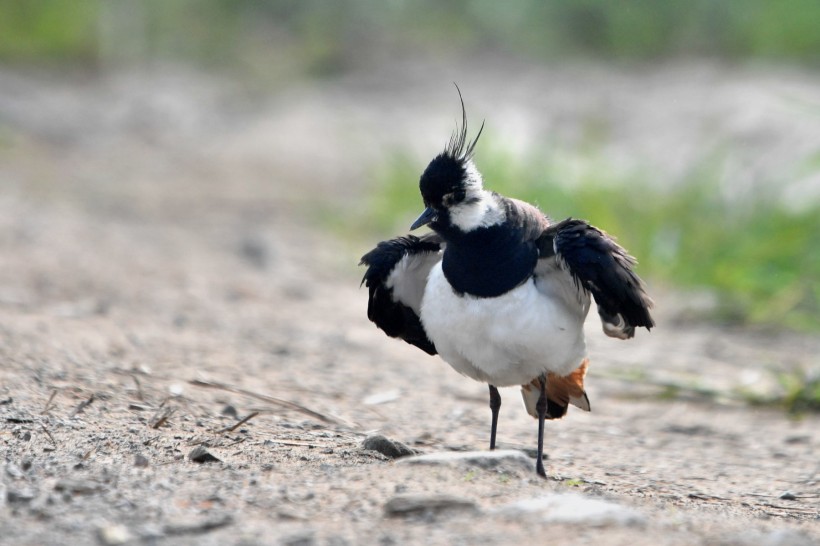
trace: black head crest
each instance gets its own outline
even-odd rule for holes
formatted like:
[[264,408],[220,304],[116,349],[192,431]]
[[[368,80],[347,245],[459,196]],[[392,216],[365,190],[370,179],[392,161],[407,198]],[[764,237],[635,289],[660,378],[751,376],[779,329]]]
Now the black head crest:
[[[454,203],[460,203],[465,197],[469,186],[480,186],[480,177],[477,182],[475,177],[468,176],[469,166],[475,147],[483,129],[484,123],[473,141],[467,142],[467,117],[463,99],[460,90],[456,84],[462,108],[462,123],[457,125],[444,151],[438,155],[430,162],[420,178],[419,187],[426,206],[450,206]],[[444,205],[445,199],[450,205]]]
[[451,136],[444,153],[453,159],[462,164],[471,159],[473,155],[475,147],[483,130],[484,124],[483,120],[479,131],[475,138],[468,145],[467,140],[467,115],[462,95],[459,86],[454,83],[458,93],[462,109],[462,122],[460,127],[457,125],[455,130]]

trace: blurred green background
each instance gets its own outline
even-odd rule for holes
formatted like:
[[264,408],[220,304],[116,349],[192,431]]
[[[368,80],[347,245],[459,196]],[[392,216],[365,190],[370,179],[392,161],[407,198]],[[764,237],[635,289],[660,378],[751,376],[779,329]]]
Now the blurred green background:
[[[353,0],[334,2],[318,0],[153,0],[126,2],[95,0],[0,0],[0,63],[6,67],[103,72],[172,62],[236,79],[271,95],[295,85],[321,86],[345,76],[404,61],[460,64],[465,59],[480,65],[482,58],[511,59],[523,66],[592,65],[636,67],[643,71],[704,58],[720,67],[788,67],[812,79],[820,63],[820,3],[815,0],[658,2],[647,0],[526,1],[503,3],[486,0],[408,1]],[[656,283],[687,290],[707,290],[718,302],[708,311],[712,319],[737,324],[815,331],[820,329],[820,203],[813,197],[783,200],[784,183],[817,178],[820,167],[820,141],[780,173],[770,171],[756,178],[751,192],[728,192],[723,164],[732,159],[737,144],[722,145],[688,164],[674,184],[659,183],[648,160],[644,169],[639,151],[630,169],[616,168],[602,150],[619,135],[594,118],[574,145],[556,149],[544,138],[522,153],[486,131],[476,159],[492,189],[542,204],[553,217],[581,216],[611,231],[641,260],[641,272]],[[323,222],[345,237],[364,241],[401,231],[418,206],[416,181],[425,161],[408,147],[395,146],[365,167],[368,181],[357,207],[322,206]],[[820,124],[819,99],[799,106],[801,116]]]
[[[580,0],[571,2],[535,0],[501,3],[489,0],[405,1],[350,0],[334,2],[319,0],[195,0],[116,2],[101,0],[1,0],[0,5],[0,58],[8,62],[69,61],[94,64],[110,60],[176,59],[262,73],[275,69],[290,69],[312,74],[330,74],[389,55],[453,55],[484,50],[542,61],[587,57],[603,59],[654,61],[683,56],[705,56],[736,60],[748,59],[783,60],[817,66],[820,56],[820,4],[812,0],[695,0],[687,2]],[[273,66],[262,60],[273,47],[292,56],[287,66]]]

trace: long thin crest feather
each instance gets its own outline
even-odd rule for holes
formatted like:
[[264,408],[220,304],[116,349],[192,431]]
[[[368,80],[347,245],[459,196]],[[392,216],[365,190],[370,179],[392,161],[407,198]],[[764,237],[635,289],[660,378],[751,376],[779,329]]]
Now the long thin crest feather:
[[476,136],[468,145],[467,140],[467,133],[468,129],[467,116],[462,94],[458,85],[454,83],[459,96],[462,110],[462,120],[461,125],[457,125],[445,149],[445,153],[460,162],[465,162],[471,159],[474,153],[475,147],[482,133],[484,126],[484,120]]

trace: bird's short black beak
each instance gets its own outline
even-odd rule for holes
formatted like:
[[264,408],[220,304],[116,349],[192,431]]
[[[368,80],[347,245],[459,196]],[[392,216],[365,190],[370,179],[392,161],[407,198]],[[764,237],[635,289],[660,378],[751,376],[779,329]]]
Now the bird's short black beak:
[[417,219],[413,223],[410,228],[411,231],[416,229],[422,226],[426,225],[435,219],[436,215],[435,210],[431,207],[427,207]]

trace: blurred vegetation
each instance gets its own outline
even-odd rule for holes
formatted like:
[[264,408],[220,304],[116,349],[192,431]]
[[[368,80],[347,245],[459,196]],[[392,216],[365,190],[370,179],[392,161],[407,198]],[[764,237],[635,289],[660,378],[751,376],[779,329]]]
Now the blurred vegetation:
[[[595,152],[585,151],[581,157],[569,158],[556,152],[521,159],[485,141],[475,160],[484,177],[486,188],[537,204],[556,221],[571,216],[585,219],[613,234],[640,261],[639,272],[646,277],[680,287],[710,291],[716,297],[718,318],[730,323],[776,326],[808,331],[820,330],[820,203],[796,212],[780,204],[774,190],[762,189],[743,201],[726,196],[719,178],[718,158],[691,170],[688,181],[663,190],[651,185],[650,178],[638,172],[621,174],[595,158]],[[347,222],[359,222],[363,230],[376,228],[386,236],[404,232],[421,207],[416,180],[424,166],[399,154],[375,175],[368,215]],[[778,188],[776,183],[762,183],[760,188]]]
[[269,75],[292,71],[321,75],[342,71],[351,66],[393,56],[456,55],[487,51],[539,60],[570,60],[581,57],[627,60],[654,60],[684,56],[706,56],[733,60],[759,58],[817,65],[820,57],[820,3],[815,0],[694,0],[687,2],[580,0],[573,1],[525,0],[507,4],[488,0],[392,0],[351,0],[331,2],[324,0],[149,0],[118,2],[99,0],[0,0],[0,62],[63,62],[69,60],[86,64],[181,60]]
[[[776,381],[776,387],[742,386],[720,389],[709,385],[708,376],[693,378],[655,378],[650,374],[645,366],[596,373],[601,376],[631,384],[650,385],[658,390],[649,396],[654,399],[667,400],[682,400],[739,403],[750,405],[783,409],[795,418],[799,418],[810,412],[820,412],[820,369],[809,369],[798,367],[783,369],[780,366],[766,370]],[[638,396],[633,393],[631,397]]]
[[[140,0],[117,2],[102,0],[0,0],[0,63],[46,63],[114,66],[170,60],[240,71],[278,82],[286,74],[326,76],[361,64],[403,56],[458,55],[486,52],[549,61],[585,58],[649,61],[685,56],[780,60],[820,66],[820,3],[816,0],[693,0],[689,2],[578,0],[572,2],[536,0],[502,3],[486,0],[348,1],[302,0]],[[719,194],[718,163],[693,166],[691,180],[670,190],[656,190],[640,172],[618,177],[583,149],[580,172],[567,172],[565,157],[513,158],[501,149],[482,151],[479,163],[493,189],[541,204],[556,217],[581,216],[614,232],[642,260],[642,272],[677,285],[712,288],[721,298],[722,317],[752,323],[775,323],[797,328],[820,329],[820,261],[818,205],[796,213],[778,205],[777,197],[760,192],[754,200],[728,203]],[[416,207],[418,166],[399,156],[380,178],[370,221],[387,231],[396,216]]]

